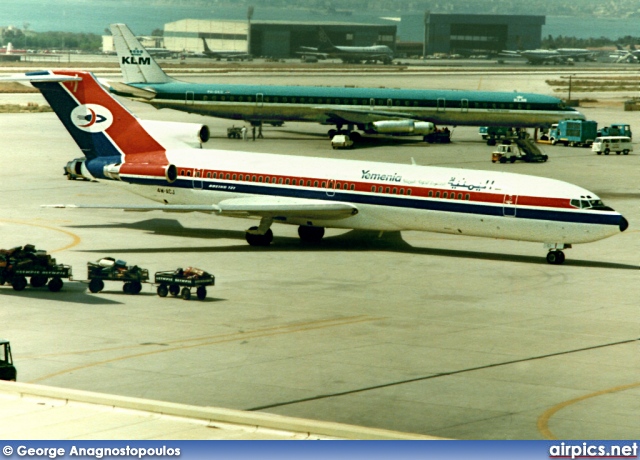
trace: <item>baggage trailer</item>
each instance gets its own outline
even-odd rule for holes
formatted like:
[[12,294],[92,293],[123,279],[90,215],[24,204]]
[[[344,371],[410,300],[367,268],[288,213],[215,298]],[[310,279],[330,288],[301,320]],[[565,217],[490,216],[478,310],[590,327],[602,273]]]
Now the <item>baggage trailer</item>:
[[95,263],[88,262],[87,267],[90,293],[98,293],[104,289],[104,281],[114,281],[123,282],[123,292],[127,294],[138,294],[142,288],[142,283],[149,281],[149,274],[148,270],[135,266],[127,266],[126,262],[109,258],[104,258]]
[[65,265],[58,265],[53,267],[44,267],[16,268],[12,270],[5,270],[0,277],[2,281],[11,284],[14,290],[19,291],[24,290],[27,285],[27,277],[30,278],[29,283],[32,287],[37,288],[42,287],[46,285],[51,292],[59,292],[62,288],[64,284],[63,279],[71,279],[72,275],[72,270],[71,266]]
[[156,272],[154,278],[155,284],[158,284],[157,293],[160,297],[165,297],[169,294],[176,296],[180,295],[185,300],[190,300],[191,296],[191,289],[196,287],[196,295],[199,300],[205,300],[207,293],[206,286],[211,286],[215,285],[215,277],[207,272],[198,269],[188,268],[184,270],[180,268],[173,271],[164,271]]
[[7,283],[11,284],[14,290],[21,291],[25,289],[27,285],[27,277],[30,278],[29,284],[33,287],[37,288],[47,285],[51,292],[57,292],[61,290],[64,284],[62,280],[65,278],[70,279],[72,275],[72,270],[70,266],[56,263],[55,259],[44,251],[36,249],[34,245],[28,244],[23,247],[18,247],[7,250],[0,250],[0,285]]

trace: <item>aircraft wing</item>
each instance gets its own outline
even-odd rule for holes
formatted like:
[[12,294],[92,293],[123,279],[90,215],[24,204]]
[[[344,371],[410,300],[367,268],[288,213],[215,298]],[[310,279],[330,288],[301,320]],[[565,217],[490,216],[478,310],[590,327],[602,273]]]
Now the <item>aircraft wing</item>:
[[127,83],[108,81],[105,85],[109,90],[111,92],[117,95],[121,96],[137,98],[147,100],[151,100],[155,98],[157,94],[156,92],[150,89],[143,88],[139,88],[126,84]]
[[357,207],[353,204],[342,202],[332,202],[310,199],[265,196],[259,197],[235,198],[221,201],[218,205],[166,205],[160,204],[138,205],[65,205],[61,204],[53,205],[47,205],[43,207],[57,208],[119,209],[127,211],[140,212],[158,211],[183,213],[190,212],[196,212],[211,213],[223,216],[236,217],[260,217],[283,218],[292,217],[313,219],[334,220],[350,217],[358,213]]
[[381,110],[376,110],[364,109],[360,110],[356,109],[328,109],[317,106],[317,110],[324,110],[325,113],[333,118],[342,120],[346,123],[364,124],[377,121],[400,120],[415,120],[415,115],[410,113],[396,112],[389,112]]

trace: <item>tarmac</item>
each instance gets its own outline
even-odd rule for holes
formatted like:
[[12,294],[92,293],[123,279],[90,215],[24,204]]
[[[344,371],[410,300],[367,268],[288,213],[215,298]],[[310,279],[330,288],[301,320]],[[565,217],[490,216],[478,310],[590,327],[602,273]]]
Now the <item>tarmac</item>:
[[[48,251],[61,263],[73,265],[73,279],[58,293],[28,287],[22,293],[0,286],[0,336],[11,341],[19,382],[183,405],[223,408],[455,439],[633,439],[640,434],[640,378],[638,296],[640,193],[636,172],[640,164],[640,149],[628,156],[597,156],[588,149],[541,145],[550,158],[546,163],[491,164],[491,148],[481,141],[476,127],[455,127],[451,145],[430,145],[415,139],[370,140],[353,150],[331,150],[324,126],[294,123],[264,128],[264,138],[246,142],[225,137],[232,121],[166,111],[124,101],[139,117],[209,124],[213,136],[204,148],[278,153],[517,172],[560,179],[590,189],[629,220],[630,228],[619,236],[567,250],[564,266],[547,265],[542,244],[416,232],[382,234],[328,229],[322,245],[300,245],[295,226],[273,225],[275,239],[270,248],[249,248],[243,236],[252,221],[196,214],[130,213],[114,210],[47,209],[42,204],[67,203],[121,204],[146,202],[122,188],[94,182],[64,180],[63,165],[82,154],[53,114],[0,114],[2,128],[0,227],[0,248],[29,244]],[[558,69],[527,69],[521,71],[418,74],[414,75],[350,73],[335,77],[283,73],[188,77],[196,80],[304,84],[521,90],[557,95],[545,80],[567,74]],[[204,301],[157,297],[154,285],[145,284],[140,295],[125,295],[120,284],[110,282],[99,295],[87,291],[85,264],[107,255],[156,272],[194,265],[216,275],[216,283]],[[635,130],[636,113],[623,111],[623,102],[631,93],[574,93],[572,97],[585,100],[579,109],[601,125],[628,121]],[[39,95],[22,95],[17,100],[39,102]],[[125,437],[135,439],[138,433],[131,428]]]

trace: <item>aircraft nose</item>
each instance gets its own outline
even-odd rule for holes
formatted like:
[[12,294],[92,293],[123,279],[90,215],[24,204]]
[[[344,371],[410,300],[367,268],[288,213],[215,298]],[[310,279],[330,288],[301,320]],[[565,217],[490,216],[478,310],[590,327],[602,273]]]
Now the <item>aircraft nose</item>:
[[627,219],[622,216],[620,216],[619,228],[621,232],[624,232],[629,226]]

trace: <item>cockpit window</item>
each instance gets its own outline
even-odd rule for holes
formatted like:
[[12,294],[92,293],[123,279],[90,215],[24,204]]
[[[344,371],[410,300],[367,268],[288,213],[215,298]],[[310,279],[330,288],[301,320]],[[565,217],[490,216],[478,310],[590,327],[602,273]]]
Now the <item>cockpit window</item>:
[[577,208],[583,209],[606,210],[613,210],[605,205],[602,200],[596,199],[582,199],[572,199],[570,203],[573,206]]

